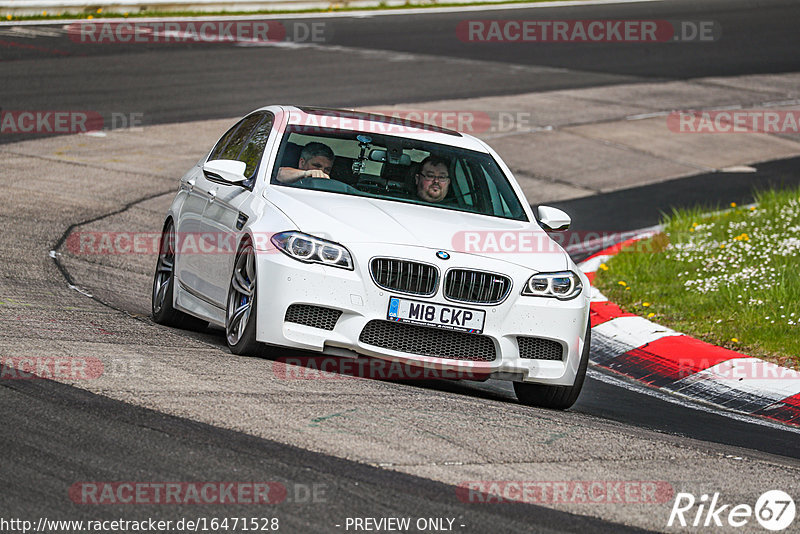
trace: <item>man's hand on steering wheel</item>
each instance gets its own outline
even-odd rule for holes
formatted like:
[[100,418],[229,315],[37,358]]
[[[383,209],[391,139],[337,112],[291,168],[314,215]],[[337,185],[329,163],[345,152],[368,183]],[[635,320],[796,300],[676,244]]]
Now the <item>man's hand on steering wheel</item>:
[[304,173],[301,178],[317,178],[330,179],[329,175],[323,171],[319,169],[309,169],[304,171]]

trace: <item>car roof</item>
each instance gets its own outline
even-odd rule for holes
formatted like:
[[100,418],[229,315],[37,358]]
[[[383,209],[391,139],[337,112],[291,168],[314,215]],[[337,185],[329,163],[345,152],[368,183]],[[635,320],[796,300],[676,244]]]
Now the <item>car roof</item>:
[[288,117],[288,124],[319,126],[328,125],[334,129],[357,131],[371,131],[383,135],[412,138],[487,153],[486,147],[477,139],[469,135],[445,128],[396,116],[390,116],[351,109],[343,109],[303,106],[279,106]]

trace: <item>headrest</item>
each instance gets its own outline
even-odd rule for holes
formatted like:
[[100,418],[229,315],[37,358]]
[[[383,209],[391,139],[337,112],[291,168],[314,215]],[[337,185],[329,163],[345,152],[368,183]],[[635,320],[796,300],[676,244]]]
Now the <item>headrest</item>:
[[300,155],[302,151],[303,147],[293,142],[287,142],[283,154],[280,167],[286,167],[297,168],[299,163]]

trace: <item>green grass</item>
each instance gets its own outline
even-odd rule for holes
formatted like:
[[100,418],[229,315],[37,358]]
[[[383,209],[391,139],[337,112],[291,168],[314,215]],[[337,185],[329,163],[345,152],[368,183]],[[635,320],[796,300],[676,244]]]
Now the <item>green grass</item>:
[[792,368],[800,368],[800,189],[760,192],[755,208],[734,207],[728,210],[710,213],[697,210],[677,210],[663,220],[664,233],[635,245],[612,258],[598,270],[594,283],[607,297],[627,311],[647,317],[656,322],[706,341]]
[[98,6],[102,4],[96,4],[93,8],[77,12],[69,12],[52,15],[46,12],[37,15],[15,16],[4,13],[0,9],[0,21],[43,20],[41,21],[72,19],[130,18],[143,17],[203,17],[249,15],[262,15],[340,12],[380,10],[399,10],[415,8],[457,7],[467,5],[471,6],[538,3],[548,2],[553,0],[509,0],[501,2],[441,2],[421,0],[406,1],[404,5],[389,6],[382,3],[376,6],[366,7],[348,7],[344,5],[325,8],[293,10],[289,9],[283,10],[222,11],[167,11],[145,10],[125,13],[113,12],[107,12]]

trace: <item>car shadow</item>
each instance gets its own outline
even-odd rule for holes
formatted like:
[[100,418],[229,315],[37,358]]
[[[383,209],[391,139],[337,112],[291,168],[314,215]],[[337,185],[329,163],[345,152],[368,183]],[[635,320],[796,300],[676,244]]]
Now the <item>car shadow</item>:
[[[420,389],[450,393],[489,400],[516,403],[517,400],[510,382],[491,379],[472,380],[458,377],[463,376],[451,371],[435,369],[427,372],[414,367],[373,357],[361,355],[356,358],[326,355],[313,351],[273,346],[262,345],[262,349],[251,357],[272,361],[274,365],[283,366],[275,369],[276,376],[292,379],[320,379],[329,380],[333,378],[373,380],[403,385]],[[223,328],[210,325],[202,330],[192,331],[184,330],[185,335],[227,351]]]

